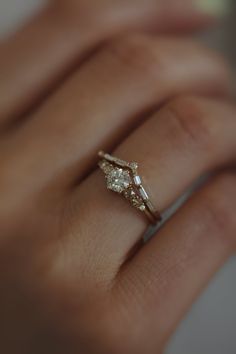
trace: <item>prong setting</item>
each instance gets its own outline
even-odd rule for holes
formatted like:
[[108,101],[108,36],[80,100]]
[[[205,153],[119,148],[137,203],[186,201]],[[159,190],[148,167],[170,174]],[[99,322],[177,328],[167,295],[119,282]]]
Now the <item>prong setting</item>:
[[138,174],[138,164],[135,162],[127,162],[101,151],[98,154],[100,158],[102,158],[98,165],[104,173],[106,178],[107,188],[112,191],[122,195],[127,199],[128,199],[133,206],[146,214],[152,223],[157,223],[161,219],[159,213],[155,209],[142,183],[142,179]]

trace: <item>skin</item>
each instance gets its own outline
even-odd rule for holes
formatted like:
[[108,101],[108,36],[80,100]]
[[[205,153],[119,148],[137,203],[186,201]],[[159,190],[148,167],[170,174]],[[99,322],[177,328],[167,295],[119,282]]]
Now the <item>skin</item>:
[[[125,32],[139,30],[159,32],[185,32],[208,25],[215,19],[200,12],[187,0],[170,0],[166,1],[146,0],[113,1],[107,0],[99,1],[99,7],[95,0],[78,1],[70,0],[58,0],[52,2],[39,14],[9,40],[2,44],[0,48],[0,63],[1,69],[0,92],[0,119],[3,125],[5,121],[13,120],[33,107],[51,90],[72,71],[93,51],[102,43],[112,37]],[[17,52],[17,66],[15,59]],[[25,88],[19,91],[19,87]]]
[[[222,58],[203,47],[186,39],[161,35],[181,29],[187,31],[210,20],[186,6],[186,12],[174,16],[164,10],[162,2],[146,1],[130,2],[123,4],[104,0],[96,10],[97,22],[91,21],[95,17],[93,2],[60,2],[54,3],[12,38],[0,46],[0,92],[1,145],[0,202],[0,260],[2,265],[0,302],[1,318],[1,351],[7,354],[55,354],[162,353],[170,336],[187,310],[213,275],[236,250],[236,222],[235,218],[236,190],[235,166],[236,154],[236,110],[229,98],[229,75]],[[106,190],[103,174],[96,168],[97,152],[101,148],[129,161],[137,161],[154,203],[163,212],[202,174],[214,171],[214,176],[188,200],[148,243],[140,245],[140,241],[149,224],[145,217],[117,195]],[[85,17],[94,28],[86,27]],[[159,22],[158,29],[149,23]],[[185,20],[191,14],[192,22]],[[109,22],[107,18],[117,19]],[[78,22],[78,29],[73,27]],[[19,61],[13,60],[18,55]]]

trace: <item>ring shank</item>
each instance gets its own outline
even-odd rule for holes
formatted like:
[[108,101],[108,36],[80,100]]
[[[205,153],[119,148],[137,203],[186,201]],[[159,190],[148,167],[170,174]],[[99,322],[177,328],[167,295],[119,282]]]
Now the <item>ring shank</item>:
[[151,222],[155,224],[158,222],[161,222],[162,218],[160,214],[155,208],[154,206],[150,200],[149,200],[145,203],[146,205],[146,207],[145,212]]

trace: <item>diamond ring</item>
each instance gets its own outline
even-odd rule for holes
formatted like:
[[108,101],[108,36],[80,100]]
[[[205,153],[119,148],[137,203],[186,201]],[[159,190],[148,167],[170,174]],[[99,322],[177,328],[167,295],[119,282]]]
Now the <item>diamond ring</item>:
[[107,188],[125,197],[131,204],[133,206],[146,214],[149,220],[154,224],[161,221],[161,217],[160,213],[156,210],[147,193],[142,183],[142,179],[138,174],[138,164],[135,162],[127,162],[101,151],[98,154],[101,159],[99,163],[99,166],[104,173],[106,178]]

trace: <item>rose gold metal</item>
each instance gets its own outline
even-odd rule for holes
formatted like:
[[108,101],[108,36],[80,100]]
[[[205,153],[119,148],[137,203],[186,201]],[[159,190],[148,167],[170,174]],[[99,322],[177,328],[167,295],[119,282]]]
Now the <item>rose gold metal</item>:
[[[162,220],[161,216],[151,201],[149,196],[143,185],[141,177],[138,174],[138,164],[135,162],[127,162],[104,152],[100,151],[98,154],[101,159],[99,165],[105,174],[107,181],[108,185],[108,189],[111,189],[119,193],[129,200],[132,205],[140,210],[145,213],[149,220],[152,224],[156,224]],[[122,190],[115,190],[112,184],[110,176],[117,172],[119,176],[123,174],[122,178],[126,177],[127,186],[120,188]],[[119,183],[119,177],[116,177],[115,183]],[[121,180],[121,185],[124,180]]]

